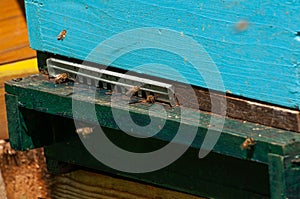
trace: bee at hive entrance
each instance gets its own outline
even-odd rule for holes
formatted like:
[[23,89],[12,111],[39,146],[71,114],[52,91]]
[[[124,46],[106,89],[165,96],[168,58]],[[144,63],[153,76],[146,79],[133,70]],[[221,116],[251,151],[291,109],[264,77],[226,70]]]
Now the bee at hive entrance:
[[69,79],[69,75],[67,73],[63,73],[58,75],[57,75],[54,80],[55,80],[55,83],[58,84],[64,83],[68,81]]

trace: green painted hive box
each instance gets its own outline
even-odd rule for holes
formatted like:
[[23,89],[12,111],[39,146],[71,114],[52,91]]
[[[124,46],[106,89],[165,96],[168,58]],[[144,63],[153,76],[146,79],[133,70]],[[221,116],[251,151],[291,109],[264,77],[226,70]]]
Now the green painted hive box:
[[276,0],[272,2],[258,1],[134,1],[87,1],[25,0],[27,20],[31,47],[38,51],[38,58],[41,74],[28,77],[18,81],[13,80],[5,83],[7,110],[11,144],[15,149],[26,150],[44,146],[49,169],[54,172],[61,172],[73,165],[104,172],[208,198],[300,198],[300,134],[299,96],[300,18],[300,3],[296,1],[283,2]]

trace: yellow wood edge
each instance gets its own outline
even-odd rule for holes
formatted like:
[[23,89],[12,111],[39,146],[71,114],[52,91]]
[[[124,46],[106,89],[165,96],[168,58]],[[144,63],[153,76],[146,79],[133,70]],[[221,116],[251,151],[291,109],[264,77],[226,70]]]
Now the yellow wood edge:
[[0,65],[0,139],[7,139],[8,137],[7,121],[6,114],[5,99],[4,95],[5,93],[4,88],[4,84],[3,83],[8,80],[15,78],[27,76],[33,74],[38,74],[37,59],[35,58],[32,59],[30,59],[22,61],[12,63],[3,65]]
[[23,76],[31,74],[37,74],[38,72],[37,59],[35,58],[31,59],[12,63],[3,65],[0,66],[0,80],[6,77],[14,77]]

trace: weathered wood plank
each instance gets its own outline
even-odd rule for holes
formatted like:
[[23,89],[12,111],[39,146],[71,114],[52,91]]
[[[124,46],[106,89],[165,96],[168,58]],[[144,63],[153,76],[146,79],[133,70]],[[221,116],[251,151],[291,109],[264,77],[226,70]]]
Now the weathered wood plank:
[[[245,121],[252,122],[283,129],[293,131],[300,132],[300,113],[299,111],[272,105],[261,102],[255,102],[248,99],[243,99],[227,94],[226,99],[226,115],[229,117]],[[205,111],[211,111],[211,97],[215,97],[218,99],[225,97],[215,92],[211,92],[195,87],[194,86],[194,90],[198,99],[198,104],[191,104],[191,100],[187,99],[180,104],[187,107],[195,107],[199,106],[199,109]],[[179,91],[179,93],[185,93],[186,87],[187,86],[179,85],[173,82],[175,86],[176,91]]]
[[[17,96],[19,104],[22,108],[24,120],[23,125],[29,129],[23,128],[24,132],[20,133],[12,132],[17,137],[24,133],[27,135],[41,135],[36,129],[45,128],[52,122],[34,122],[35,120],[30,117],[30,110],[34,110],[41,113],[45,113],[61,117],[73,118],[72,99],[81,103],[77,105],[84,108],[82,114],[77,119],[91,123],[99,124],[103,126],[115,129],[119,129],[115,122],[111,112],[110,96],[100,92],[95,97],[90,89],[83,87],[80,92],[73,92],[73,87],[66,85],[56,85],[41,77],[35,76],[36,77],[26,78],[19,82],[7,82],[6,87],[7,92]],[[299,145],[300,135],[292,132],[287,131],[241,121],[230,119],[226,119],[221,136],[218,142],[215,146],[214,151],[236,157],[243,158],[247,158],[247,150],[240,150],[240,146],[247,136],[252,137],[257,141],[252,159],[257,161],[268,162],[268,153],[272,153],[280,155],[286,155],[295,151]],[[159,139],[170,141],[177,131],[176,126],[182,122],[178,114],[181,107],[171,108],[165,105],[166,110],[168,115],[166,127],[162,128],[161,134],[154,135]],[[194,147],[199,148],[209,127],[210,114],[195,110],[188,110],[192,113],[195,111],[200,115],[201,121],[196,121],[192,116],[185,125],[197,126],[198,133],[192,145]],[[149,105],[137,103],[130,105],[130,109],[131,115],[137,123],[142,124],[147,121]],[[46,143],[50,144],[53,140],[51,137],[51,128],[56,128],[54,124],[47,130],[45,129],[43,136],[46,136],[39,142],[35,142],[36,146],[40,146]],[[91,107],[89,104],[95,104],[97,115],[97,120],[92,116],[89,111]],[[68,126],[61,124],[66,128],[65,132],[73,133],[75,130],[73,125]],[[23,149],[27,147],[32,147],[32,145],[26,146],[25,141],[19,149]],[[57,126],[59,132],[63,132],[61,127]],[[122,111],[122,107],[117,108]],[[181,140],[184,145],[185,140]],[[10,125],[14,126],[13,121]],[[48,136],[46,132],[50,132]],[[67,137],[71,136],[63,134]],[[37,137],[28,139],[36,139]]]
[[300,164],[294,161],[297,160],[299,161],[299,152],[297,152],[297,153],[293,155],[287,156],[284,159],[284,168],[286,187],[286,194],[287,198],[291,199],[295,199],[299,198],[300,194]]
[[9,63],[14,61],[26,59],[31,58],[36,56],[35,51],[29,48],[29,43],[28,39],[26,23],[24,14],[23,9],[17,0],[10,0],[8,1],[1,1],[0,4],[1,9],[0,24],[1,29],[0,30],[0,44],[1,42],[0,51],[0,65],[2,64]]
[[[20,118],[18,107],[18,103],[17,98],[15,95],[6,94],[5,97],[6,104],[10,106],[10,107],[6,112],[6,113],[9,117],[8,118],[8,122],[12,122],[13,125],[9,125],[8,127],[8,131],[11,132],[21,132],[20,129],[21,129]],[[22,140],[20,135],[16,137],[12,136],[11,139],[12,142],[14,146],[13,147],[17,148],[21,147],[22,144],[19,142]]]
[[[226,198],[247,197],[257,197],[261,198],[268,195],[268,180],[264,179],[267,174],[267,163],[270,167],[270,179],[271,185],[277,192],[289,190],[286,195],[291,196],[299,189],[295,179],[298,179],[296,170],[293,168],[285,173],[278,172],[278,163],[285,170],[282,162],[270,160],[270,153],[279,158],[299,153],[299,145],[300,135],[296,133],[231,119],[227,119],[220,138],[213,150],[215,158],[205,161],[198,159],[197,153],[208,127],[209,113],[198,112],[201,116],[198,133],[192,145],[194,152],[180,163],[168,168],[167,172],[141,176],[129,176],[138,179],[142,179],[148,182],[162,184],[164,179],[168,179],[166,187],[175,188],[195,194],[216,194],[210,188],[226,190]],[[78,138],[74,139],[75,129],[72,117],[72,108],[71,99],[74,95],[76,100],[81,101],[81,107],[88,103],[95,103],[96,110],[99,114],[97,118],[102,126],[113,128],[107,131],[109,136],[118,146],[129,147],[128,151],[148,151],[145,141],[139,142],[133,141],[120,132],[112,129],[118,129],[110,112],[110,96],[100,92],[95,96],[91,97],[92,90],[82,84],[82,90],[74,93],[71,84],[55,85],[43,76],[33,76],[18,82],[11,81],[6,83],[6,91],[19,103],[13,102],[13,108],[18,106],[19,115],[22,115],[22,131],[16,132],[11,136],[17,140],[23,139],[21,148],[33,147],[47,145],[46,150],[47,158],[105,171],[115,173],[112,169],[106,167],[92,157],[84,148]],[[167,113],[171,116],[168,120],[170,127],[162,128],[162,134],[154,137],[155,143],[162,141],[169,142],[174,132],[174,126],[180,122],[176,111],[179,107],[170,109],[166,106]],[[131,115],[137,123],[145,122],[145,117],[148,113],[147,104],[131,104]],[[254,137],[257,143],[253,152],[250,157],[247,150],[241,150],[240,145],[247,136]],[[91,125],[95,122],[91,116],[88,110],[84,110],[79,119],[86,121]],[[280,179],[287,182],[290,187],[282,190],[277,189],[276,186],[281,186]],[[238,157],[239,159],[224,166],[228,159],[232,159],[228,156]],[[249,175],[246,179],[240,179],[246,169]],[[260,182],[264,181],[264,185],[257,184],[258,176],[262,178]],[[153,143],[149,145],[155,148],[162,145]],[[211,176],[215,176],[213,182],[208,182]],[[237,192],[234,187],[244,187]],[[189,169],[186,169],[186,162],[190,162]],[[221,172],[224,179],[217,179]],[[235,173],[229,172],[232,168],[236,168]],[[191,119],[189,125],[196,125]],[[31,137],[21,137],[25,134]],[[221,153],[223,158],[215,153]],[[260,165],[257,161],[266,163]],[[199,190],[193,187],[202,187]],[[239,170],[234,166],[238,165]],[[182,144],[186,143],[182,139]]]
[[[23,151],[34,148],[35,144],[33,142],[31,138],[31,135],[26,134],[27,128],[27,127],[24,123],[24,119],[18,108],[19,104],[18,99],[15,95],[5,94],[5,98],[6,102],[9,107],[6,113],[7,113],[8,123],[14,125],[8,125],[8,129],[9,133],[13,133],[11,134],[9,136],[11,145],[13,148],[17,148],[21,149],[21,147]],[[19,135],[14,137],[14,133],[18,133]],[[26,146],[25,148],[22,146]]]
[[0,86],[0,116],[1,120],[0,121],[0,128],[1,130],[0,135],[0,139],[7,139],[8,137],[7,121],[6,112],[5,100],[4,91],[4,86],[2,87]]
[[300,166],[299,162],[296,161],[297,160],[299,161],[299,151],[298,151],[294,154],[289,155],[291,156],[281,156],[274,154],[269,154],[269,166],[270,184],[270,188],[271,198],[280,199],[284,199],[288,198],[291,199],[295,199],[299,198],[300,194]]
[[[103,64],[104,60],[96,56],[87,58],[90,52],[100,43],[114,35],[134,28],[151,27],[158,27],[163,30],[168,29],[178,31],[178,35],[189,36],[203,46],[213,60],[196,67],[204,67],[215,63],[221,75],[226,90],[231,93],[249,98],[298,109],[300,104],[298,74],[299,76],[299,37],[295,35],[299,32],[300,17],[299,9],[300,5],[298,1],[283,2],[279,0],[269,2],[261,1],[210,1],[200,3],[196,1],[182,2],[152,0],[148,1],[119,1],[113,2],[109,1],[80,1],[64,3],[57,0],[46,1],[42,0],[35,1],[27,0],[26,5],[31,47],[35,49],[52,53]],[[206,83],[189,64],[189,60],[162,50],[141,49],[124,55],[111,64],[113,66],[174,80],[176,76],[165,67],[152,67],[136,69],[136,66],[147,63],[157,63],[167,65],[179,72],[186,78],[188,83],[202,87],[207,87]],[[120,40],[115,46],[111,45],[112,51],[122,50],[123,45],[128,47],[135,38],[134,34],[131,40]],[[247,20],[246,30],[242,31],[235,30],[236,24],[242,20]],[[57,36],[63,29],[67,29],[67,37],[62,41],[57,41]],[[151,33],[146,39],[155,44],[159,28],[155,33]],[[179,47],[175,41],[171,41],[167,44],[173,49],[185,48],[183,46]]]
[[[47,159],[54,159],[104,172],[111,173],[115,175],[125,177],[139,181],[153,184],[184,192],[206,197],[230,199],[233,198],[269,198],[269,188],[268,167],[264,164],[242,160],[218,154],[211,153],[205,158],[201,160],[197,158],[197,149],[190,149],[179,159],[168,167],[149,173],[137,174],[120,172],[107,167],[97,160],[85,150],[79,139],[72,139],[65,143],[58,143],[45,148],[45,154]],[[152,140],[140,146],[146,148],[157,142]],[[123,138],[117,144],[124,142],[130,142]],[[243,177],[245,174],[247,170],[247,177]],[[131,141],[129,145],[133,145]],[[232,171],[234,167],[234,173]]]
[[52,181],[53,185],[52,190],[52,198],[67,198],[90,199],[88,198],[111,199],[119,198],[128,199],[155,199],[159,198],[170,199],[176,198],[185,199],[199,199],[203,197],[199,197],[170,190],[156,187],[140,183],[108,176],[98,173],[80,170],[73,172],[69,173],[55,176]]
[[[206,113],[196,111],[201,115],[198,127],[198,133],[192,145],[193,151],[187,158],[183,158],[179,164],[172,165],[160,173],[146,175],[128,176],[136,179],[157,184],[163,184],[168,187],[199,195],[212,196],[217,196],[213,189],[224,190],[227,198],[261,198],[269,196],[266,190],[268,190],[269,180],[273,197],[286,196],[293,198],[298,192],[300,186],[297,182],[299,173],[297,168],[292,166],[285,157],[292,157],[299,152],[300,135],[296,133],[227,118],[220,138],[210,155],[219,157],[202,160],[196,156],[206,132],[210,115]],[[17,143],[16,147],[23,150],[28,148],[46,145],[46,154],[48,158],[112,173],[116,172],[100,163],[91,156],[82,145],[80,140],[75,135],[75,129],[72,117],[72,97],[81,102],[80,106],[84,107],[88,104],[95,104],[97,115],[97,121],[90,114],[89,109],[84,110],[78,119],[87,122],[91,125],[99,121],[102,126],[112,128],[107,131],[109,136],[118,146],[129,147],[128,151],[150,151],[144,140],[139,142],[133,141],[119,131],[110,112],[110,96],[100,92],[95,97],[87,86],[82,85],[81,90],[74,93],[73,87],[69,84],[56,85],[52,83],[44,76],[31,76],[19,82],[11,81],[6,83],[6,87],[9,107],[16,107],[10,111],[10,116],[19,116],[18,123],[11,122],[12,127],[16,127],[11,135],[12,141]],[[162,129],[162,133],[154,137],[155,144],[150,143],[151,147],[157,148],[162,145],[156,143],[163,141],[168,143],[176,131],[175,127],[180,121],[177,108],[171,108],[165,105],[168,115],[167,127]],[[131,115],[137,123],[143,123],[148,114],[148,105],[136,103],[130,106]],[[247,150],[241,150],[240,146],[247,136],[253,137],[257,143],[251,155]],[[186,125],[195,125],[192,117]],[[240,179],[246,170],[248,174],[247,178]],[[270,181],[267,175],[267,164],[269,164]],[[186,169],[186,162],[190,162],[189,169]],[[240,158],[232,161],[228,159],[236,159],[228,156]],[[230,172],[232,168],[236,168],[234,173]],[[209,181],[213,175],[214,182]],[[257,185],[257,181],[265,183]],[[220,173],[224,178],[219,179]],[[238,191],[235,187],[242,187]],[[180,144],[185,144],[184,139]],[[256,161],[265,163],[266,164],[257,163]],[[121,111],[123,107],[118,107]],[[17,110],[17,114],[12,111]],[[126,176],[127,174],[120,174]]]
[[269,168],[270,184],[270,188],[271,198],[274,199],[285,199],[286,197],[286,186],[285,173],[284,162],[284,158],[285,157],[274,154],[269,154]]
[[[218,198],[268,198],[269,194],[269,186],[268,169],[267,165],[243,160],[236,159],[231,157],[213,153],[210,153],[206,158],[201,160],[197,158],[197,150],[193,149],[188,150],[181,158],[167,167],[154,172],[141,174],[136,174],[120,172],[107,167],[97,160],[84,149],[80,141],[74,139],[64,143],[59,143],[45,148],[45,154],[47,159],[54,159],[89,168],[114,174],[118,176],[126,177],[140,181],[149,183],[197,195]],[[126,139],[121,139],[117,144],[124,142],[129,143]],[[245,171],[247,171],[248,176],[244,178]],[[144,148],[150,145],[144,143]]]

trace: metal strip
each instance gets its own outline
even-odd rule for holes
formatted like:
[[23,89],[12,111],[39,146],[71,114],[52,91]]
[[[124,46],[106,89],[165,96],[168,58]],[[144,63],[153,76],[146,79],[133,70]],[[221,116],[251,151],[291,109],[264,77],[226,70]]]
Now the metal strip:
[[64,73],[68,73],[70,77],[77,80],[81,83],[85,83],[89,85],[96,84],[96,86],[101,82],[107,89],[107,84],[112,87],[117,86],[125,88],[126,89],[121,89],[122,91],[132,89],[136,86],[138,86],[140,90],[152,95],[156,96],[158,100],[164,101],[170,103],[171,107],[176,105],[175,93],[173,85],[153,80],[125,74],[97,68],[85,65],[57,59],[53,58],[49,58],[47,61],[48,72],[50,77],[55,77],[60,74]]

